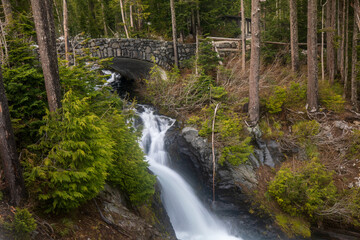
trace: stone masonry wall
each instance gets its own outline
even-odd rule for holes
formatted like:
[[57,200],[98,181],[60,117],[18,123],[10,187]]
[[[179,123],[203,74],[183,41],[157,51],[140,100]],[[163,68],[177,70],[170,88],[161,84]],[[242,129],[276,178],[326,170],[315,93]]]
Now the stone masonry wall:
[[[173,47],[172,42],[154,40],[144,39],[103,39],[92,39],[78,43],[70,44],[70,52],[73,53],[73,49],[72,46],[75,45],[75,52],[77,56],[83,56],[83,49],[88,49],[93,57],[105,58],[110,57],[124,57],[152,62],[152,55],[155,59],[156,64],[168,70],[173,66],[174,60]],[[188,59],[194,55],[196,48],[195,44],[178,44],[179,62]],[[59,42],[57,47],[60,58],[64,58],[65,49],[63,42]],[[73,57],[71,55],[71,61],[73,61]]]

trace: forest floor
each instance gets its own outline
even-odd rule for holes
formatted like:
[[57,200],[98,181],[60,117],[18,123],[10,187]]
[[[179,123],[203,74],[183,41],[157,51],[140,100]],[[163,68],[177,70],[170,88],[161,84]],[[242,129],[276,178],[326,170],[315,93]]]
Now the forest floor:
[[[117,229],[103,221],[98,210],[93,202],[89,202],[80,208],[66,215],[60,216],[45,215],[40,213],[34,212],[32,214],[35,219],[37,224],[37,228],[32,235],[32,239],[50,240],[52,239],[75,240],[93,240],[98,239],[121,240],[126,240],[130,239],[117,231]],[[15,209],[7,204],[6,201],[0,201],[0,220],[11,223],[13,220]],[[15,239],[13,233],[5,228],[3,224],[0,224],[0,240],[11,240]]]

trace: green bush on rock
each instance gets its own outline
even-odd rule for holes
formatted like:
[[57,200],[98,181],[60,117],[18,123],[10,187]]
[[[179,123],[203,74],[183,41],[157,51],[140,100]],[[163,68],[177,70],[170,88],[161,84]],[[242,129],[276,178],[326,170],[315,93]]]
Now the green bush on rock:
[[112,160],[114,142],[108,129],[103,121],[89,110],[88,98],[78,99],[71,91],[64,95],[63,107],[55,113],[48,113],[45,118],[46,124],[39,130],[43,135],[41,142],[33,147],[37,152],[32,161],[25,162],[25,171],[24,176],[30,192],[36,195],[36,198],[40,201],[47,212],[52,212],[67,211],[77,207],[82,203],[96,196],[101,189],[103,188],[107,174],[107,169]]
[[332,172],[327,171],[324,165],[320,164],[314,159],[296,172],[292,171],[288,168],[284,168],[278,171],[273,181],[268,185],[268,192],[277,202],[283,211],[293,216],[306,216],[311,219],[315,217],[314,213],[318,213],[330,206],[335,199],[337,190],[332,179]]

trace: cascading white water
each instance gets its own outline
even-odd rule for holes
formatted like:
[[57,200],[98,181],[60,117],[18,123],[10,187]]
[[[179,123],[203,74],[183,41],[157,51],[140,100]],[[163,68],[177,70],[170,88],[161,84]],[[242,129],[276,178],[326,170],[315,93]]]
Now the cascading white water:
[[147,156],[150,166],[150,170],[156,174],[162,187],[162,199],[165,207],[178,239],[185,240],[241,240],[241,239],[230,235],[223,224],[212,214],[204,206],[197,197],[188,183],[178,174],[173,170],[168,167],[168,157],[164,147],[164,139],[166,131],[174,124],[175,120],[163,116],[155,115],[153,109],[142,105],[144,111],[138,114],[143,121],[144,126],[141,144]]

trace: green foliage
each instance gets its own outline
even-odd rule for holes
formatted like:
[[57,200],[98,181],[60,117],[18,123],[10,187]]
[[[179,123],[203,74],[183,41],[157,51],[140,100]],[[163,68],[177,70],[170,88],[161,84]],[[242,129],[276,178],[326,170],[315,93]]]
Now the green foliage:
[[200,67],[204,72],[205,74],[209,75],[213,73],[216,69],[216,68],[219,64],[220,59],[215,51],[213,51],[213,47],[210,39],[206,39],[200,43],[199,50],[199,58],[198,62]]
[[311,233],[310,224],[306,221],[300,218],[296,218],[293,216],[289,216],[285,214],[278,214],[275,216],[275,220],[278,226],[286,233],[291,237],[295,235],[299,235],[307,238],[311,237]]
[[322,81],[321,83],[320,81],[319,93],[319,97],[320,103],[326,107],[328,109],[332,110],[336,112],[340,112],[344,110],[344,105],[345,101],[342,96],[342,89],[340,85],[336,84],[332,86],[326,81]]
[[[219,107],[216,117],[214,133],[216,133],[216,141],[221,144],[222,147],[219,148],[221,155],[219,159],[219,163],[222,164],[226,161],[233,165],[237,165],[245,163],[248,159],[248,157],[253,151],[253,147],[250,143],[251,141],[251,137],[247,136],[244,130],[242,119],[239,115],[235,113],[228,109],[223,109],[227,107],[225,105],[224,108]],[[210,136],[212,132],[212,127],[213,117],[215,105],[213,103],[212,105],[205,107],[201,110],[200,114],[189,118],[186,124],[196,125],[199,129],[199,136],[206,137]]]
[[36,229],[37,225],[34,218],[33,218],[31,213],[25,208],[24,209],[16,208],[16,210],[13,223],[11,225],[11,229],[13,230],[15,239],[18,240],[23,240],[30,239],[30,234]]
[[47,105],[44,81],[41,69],[34,53],[32,44],[34,44],[31,40],[34,36],[34,32],[32,23],[29,17],[20,13],[8,27],[6,36],[9,57],[2,67],[3,78],[9,104],[9,108],[18,147],[22,148],[36,141],[38,137],[38,129],[43,123],[41,120]]
[[254,146],[250,145],[251,140],[251,137],[247,137],[242,141],[235,145],[225,147],[222,149],[221,156],[218,163],[222,164],[226,161],[235,166],[242,164],[246,162],[247,162],[249,156],[253,151],[253,147]]
[[360,130],[354,130],[352,134],[351,133],[350,142],[350,146],[347,156],[351,159],[355,159],[359,157],[360,155]]
[[78,99],[70,90],[65,96],[63,102],[63,107],[56,114],[48,113],[45,118],[46,124],[40,129],[40,133],[44,134],[39,144],[33,147],[38,153],[34,160],[25,163],[25,170],[24,177],[30,190],[42,204],[47,212],[54,212],[67,211],[77,207],[82,203],[96,196],[103,187],[107,174],[107,169],[112,160],[114,143],[109,131],[104,121],[89,111],[89,98]]
[[283,211],[293,216],[299,216],[304,215],[311,219],[316,218],[315,213],[318,213],[331,205],[335,199],[337,190],[332,179],[332,172],[328,171],[325,166],[315,161],[311,161],[299,170],[294,172],[287,168],[280,169],[277,173],[273,181],[271,181],[268,187],[268,192],[277,202]]
[[309,137],[319,134],[320,130],[320,125],[316,120],[313,120],[309,121],[300,121],[295,123],[292,127],[292,131],[295,136],[299,138],[300,141],[304,141]]
[[306,94],[306,86],[295,82],[291,82],[289,88],[287,88],[287,98],[285,104],[288,107],[298,107],[302,105],[305,106]]
[[274,118],[270,118],[270,122],[266,121],[267,120],[262,120],[259,125],[263,136],[264,138],[275,139],[279,139],[283,137],[284,136],[284,132],[282,130],[282,126],[280,122],[275,120]]
[[138,138],[134,130],[130,124],[126,123],[126,118],[115,111],[105,117],[111,131],[111,135],[115,143],[114,148],[114,160],[109,170],[109,175],[108,180],[119,188],[123,192],[127,194],[131,203],[135,205],[147,202],[154,193],[154,185],[156,180],[155,176],[149,173],[147,169],[148,163],[144,161],[144,154],[139,145],[138,144]]
[[270,114],[271,113],[277,113],[282,111],[282,107],[287,97],[286,90],[286,89],[282,87],[276,86],[274,89],[273,93],[266,101],[266,106]]

